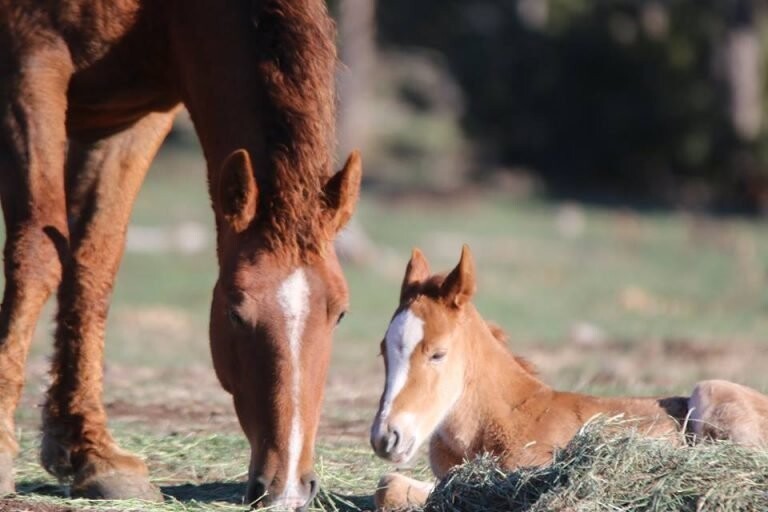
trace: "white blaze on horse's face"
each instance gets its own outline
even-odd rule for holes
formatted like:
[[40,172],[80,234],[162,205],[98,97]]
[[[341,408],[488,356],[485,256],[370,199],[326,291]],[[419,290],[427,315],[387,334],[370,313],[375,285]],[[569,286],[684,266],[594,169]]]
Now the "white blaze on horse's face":
[[[427,339],[425,319],[409,307],[398,313],[391,322],[384,339],[383,355],[386,361],[386,382],[378,413],[371,428],[371,444],[379,456],[398,463],[406,461],[412,457],[421,443],[436,429],[453,407],[461,393],[461,368],[457,367],[455,358],[449,358],[442,348],[444,337],[438,336],[434,339]],[[447,357],[434,358],[436,351]]]
[[298,467],[303,447],[303,436],[300,395],[301,391],[301,343],[306,321],[309,311],[309,302],[310,290],[304,270],[300,267],[287,277],[281,284],[277,293],[277,300],[285,318],[287,336],[290,350],[291,368],[291,400],[292,414],[290,436],[288,448],[288,470],[282,495],[273,499],[272,504],[276,505],[293,506],[303,505],[307,498],[300,495],[300,484],[298,474]]

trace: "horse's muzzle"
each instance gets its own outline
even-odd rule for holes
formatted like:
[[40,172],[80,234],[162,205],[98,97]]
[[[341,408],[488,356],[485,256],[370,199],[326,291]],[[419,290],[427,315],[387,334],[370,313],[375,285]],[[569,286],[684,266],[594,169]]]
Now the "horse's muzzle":
[[300,478],[299,494],[293,495],[285,495],[279,494],[272,497],[270,489],[272,482],[268,479],[264,477],[256,477],[249,480],[246,496],[246,500],[253,508],[270,507],[276,507],[288,509],[293,509],[297,512],[305,512],[308,508],[316,496],[319,490],[319,480],[313,471]]

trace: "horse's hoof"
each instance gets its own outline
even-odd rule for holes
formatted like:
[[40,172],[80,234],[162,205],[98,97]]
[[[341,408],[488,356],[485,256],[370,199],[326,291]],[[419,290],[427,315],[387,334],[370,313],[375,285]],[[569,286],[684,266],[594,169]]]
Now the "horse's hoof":
[[8,453],[0,453],[0,496],[11,494],[15,493],[15,488],[13,472],[13,456]]
[[163,497],[158,487],[151,483],[145,476],[121,473],[112,473],[104,475],[95,475],[83,482],[74,482],[71,489],[72,497],[91,499],[119,500],[134,499],[155,502],[163,502]]

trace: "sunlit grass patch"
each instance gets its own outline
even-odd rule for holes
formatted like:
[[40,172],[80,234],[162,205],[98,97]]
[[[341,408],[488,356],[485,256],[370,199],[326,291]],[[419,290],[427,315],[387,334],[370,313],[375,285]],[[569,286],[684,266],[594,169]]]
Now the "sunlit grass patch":
[[[80,510],[137,510],[158,512],[247,510],[247,505],[242,502],[246,486],[249,451],[248,443],[241,434],[181,434],[165,436],[153,435],[151,431],[129,432],[119,425],[116,429],[116,438],[124,448],[142,456],[149,466],[152,482],[161,487],[166,502],[158,504],[135,501],[97,501],[67,498],[67,486],[60,484],[43,470],[37,461],[39,442],[36,436],[29,435],[22,438],[22,451],[16,465],[19,496],[13,500],[0,502],[0,510],[43,510],[58,511],[71,509]],[[316,470],[321,480],[321,491],[310,510],[319,511],[353,512],[372,509],[372,494],[379,476],[392,468],[376,458],[366,445],[358,445],[321,443],[317,448]],[[428,469],[422,465],[413,470],[426,479],[429,475]]]

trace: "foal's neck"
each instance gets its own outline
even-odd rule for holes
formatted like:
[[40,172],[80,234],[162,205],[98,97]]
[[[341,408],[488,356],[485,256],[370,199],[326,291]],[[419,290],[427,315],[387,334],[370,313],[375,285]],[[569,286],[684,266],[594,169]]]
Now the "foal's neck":
[[486,323],[472,306],[468,306],[466,321],[462,325],[466,354],[465,384],[464,391],[453,410],[443,423],[438,433],[447,444],[452,444],[454,449],[467,453],[491,448],[487,446],[488,438],[493,436],[493,430],[501,428],[509,422],[509,412],[535,395],[550,391],[549,387],[522,365],[508,349],[503,341],[496,339]]

